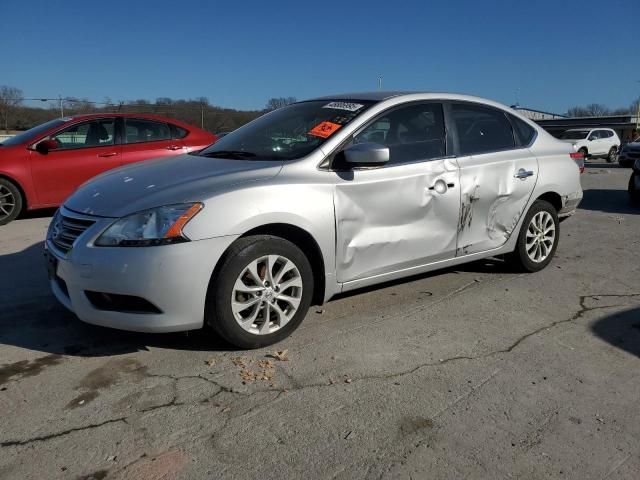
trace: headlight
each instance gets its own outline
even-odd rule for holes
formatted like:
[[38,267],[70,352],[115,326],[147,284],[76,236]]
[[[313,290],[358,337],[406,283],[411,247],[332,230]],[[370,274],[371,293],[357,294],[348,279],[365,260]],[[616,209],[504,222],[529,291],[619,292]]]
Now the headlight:
[[182,242],[190,240],[182,233],[183,227],[204,207],[201,203],[190,203],[186,204],[168,205],[132,214],[116,221],[103,232],[93,244],[97,246],[111,246],[130,247],[163,245]]
[[635,160],[633,169],[637,171],[640,171],[640,159],[636,159],[638,160]]

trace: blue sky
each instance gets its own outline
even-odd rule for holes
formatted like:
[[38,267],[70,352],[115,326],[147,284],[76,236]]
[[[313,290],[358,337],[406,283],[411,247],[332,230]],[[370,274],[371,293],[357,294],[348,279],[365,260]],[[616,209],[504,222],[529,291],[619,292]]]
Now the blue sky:
[[0,85],[19,86],[27,97],[62,96],[86,97],[97,102],[108,96],[115,101],[166,96],[176,98],[208,97],[213,104],[236,108],[262,108],[270,97],[294,96],[300,99],[326,94],[376,89],[377,75],[383,75],[384,89],[444,91],[474,94],[511,104],[518,98],[520,104],[559,113],[576,104],[602,103],[612,107],[627,106],[640,95],[640,45],[638,41],[640,6],[636,0],[439,1],[346,1],[342,2],[268,1],[243,2],[171,1],[17,1],[4,0],[1,11]]

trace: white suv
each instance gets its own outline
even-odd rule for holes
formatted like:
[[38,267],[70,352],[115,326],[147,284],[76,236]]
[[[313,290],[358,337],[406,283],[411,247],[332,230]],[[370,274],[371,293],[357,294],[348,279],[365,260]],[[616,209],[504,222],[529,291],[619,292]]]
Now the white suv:
[[575,150],[584,154],[585,158],[589,157],[593,158],[597,157],[606,158],[609,163],[614,162],[621,142],[618,136],[614,130],[605,128],[597,129],[571,129],[564,132],[559,139],[574,145]]

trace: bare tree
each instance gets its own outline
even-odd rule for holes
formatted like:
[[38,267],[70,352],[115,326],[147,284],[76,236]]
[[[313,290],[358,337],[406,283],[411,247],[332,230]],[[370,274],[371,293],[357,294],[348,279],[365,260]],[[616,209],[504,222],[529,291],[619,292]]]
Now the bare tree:
[[586,106],[587,111],[589,112],[589,116],[604,116],[609,114],[609,108],[604,105],[600,104],[593,103]]
[[585,106],[577,106],[569,108],[566,114],[571,117],[580,117],[603,116],[608,115],[612,112],[605,105],[593,103]]
[[14,87],[4,86],[0,86],[0,117],[4,124],[5,131],[8,135],[8,127],[9,117],[15,108],[22,103],[23,95],[22,90]]
[[296,102],[298,100],[294,97],[283,97],[273,98],[269,99],[266,105],[265,110],[272,111],[285,106]]
[[572,117],[583,117],[588,116],[588,113],[584,107],[575,106],[570,108],[567,111],[567,116]]

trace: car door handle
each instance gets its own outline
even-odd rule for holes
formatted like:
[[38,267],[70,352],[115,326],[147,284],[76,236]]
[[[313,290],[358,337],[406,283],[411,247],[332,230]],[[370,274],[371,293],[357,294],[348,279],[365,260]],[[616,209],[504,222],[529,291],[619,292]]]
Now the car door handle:
[[518,170],[518,172],[513,176],[516,178],[521,179],[525,179],[534,175],[534,172],[532,171],[528,171],[522,168]]
[[438,193],[439,193],[443,194],[447,192],[448,188],[452,188],[456,185],[453,183],[447,183],[442,180],[438,180],[431,186],[427,189],[432,191],[434,190]]
[[183,148],[183,147],[176,145],[172,145],[165,148],[168,150],[172,150],[173,151],[178,150]]
[[106,157],[112,157],[118,155],[118,153],[116,152],[108,152],[110,153],[105,153],[97,154],[97,157],[105,158]]

